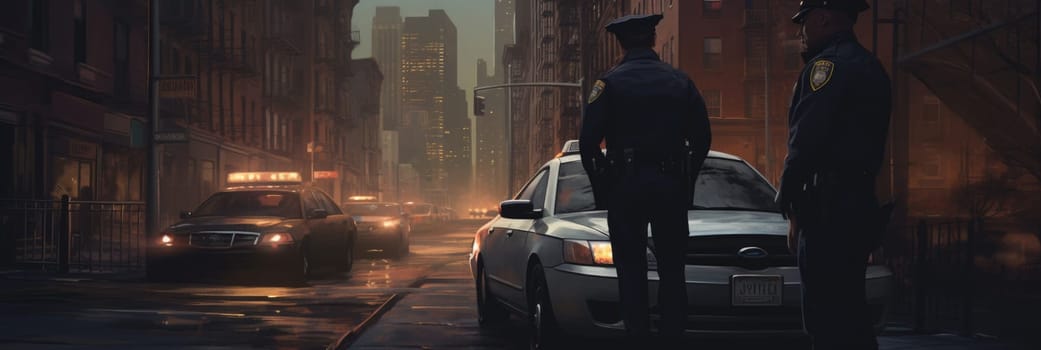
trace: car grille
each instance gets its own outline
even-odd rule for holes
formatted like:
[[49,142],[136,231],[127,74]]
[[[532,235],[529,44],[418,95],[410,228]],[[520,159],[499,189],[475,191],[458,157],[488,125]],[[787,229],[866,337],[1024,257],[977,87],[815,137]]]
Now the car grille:
[[[761,270],[769,267],[790,266],[796,266],[796,257],[788,251],[786,237],[771,235],[720,235],[716,236],[704,236],[692,237],[688,239],[685,261],[685,265],[718,266],[733,266],[740,267],[750,270]],[[757,247],[766,252],[766,256],[754,257],[745,257],[738,254],[742,249],[748,247]],[[656,262],[653,255],[649,250],[648,255],[649,267],[656,268]]]
[[229,248],[245,246],[255,246],[260,237],[259,233],[249,232],[227,231],[207,231],[203,232],[194,232],[189,235],[189,240],[188,244],[193,247],[208,248]]

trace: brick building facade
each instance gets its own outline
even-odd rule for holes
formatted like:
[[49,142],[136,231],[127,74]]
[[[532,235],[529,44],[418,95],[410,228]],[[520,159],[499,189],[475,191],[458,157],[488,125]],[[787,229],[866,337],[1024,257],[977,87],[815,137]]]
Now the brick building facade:
[[[266,170],[299,171],[309,178],[311,164],[307,144],[314,142],[316,170],[334,170],[340,175],[335,179],[317,179],[316,183],[338,198],[344,198],[378,175],[378,169],[365,174],[348,171],[348,160],[361,152],[348,145],[349,134],[361,124],[352,111],[350,54],[358,40],[349,30],[356,0],[277,1],[271,0],[161,0],[161,37],[160,130],[187,131],[187,143],[161,145],[159,164],[161,224],[175,220],[179,210],[191,208],[222,185],[231,171]],[[0,134],[14,142],[2,145],[4,171],[0,177],[0,198],[57,198],[64,194],[79,200],[142,201],[148,104],[149,14],[148,1],[106,2],[78,0],[21,0],[5,3],[0,22]]]

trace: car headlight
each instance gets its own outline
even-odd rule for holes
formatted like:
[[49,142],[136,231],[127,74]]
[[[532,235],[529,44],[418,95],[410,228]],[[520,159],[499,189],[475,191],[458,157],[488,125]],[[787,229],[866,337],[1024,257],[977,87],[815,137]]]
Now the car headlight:
[[282,232],[275,232],[273,233],[267,233],[262,236],[259,243],[263,244],[276,245],[274,246],[282,245],[291,244],[295,242],[294,237],[290,233]]
[[175,237],[172,233],[166,232],[165,232],[160,235],[159,241],[159,245],[168,247],[173,245],[175,241]]
[[400,219],[392,219],[394,220],[390,220],[384,221],[382,223],[382,227],[385,228],[394,228],[400,225]]
[[588,265],[613,265],[613,255],[610,241],[564,240],[564,261],[570,263]]

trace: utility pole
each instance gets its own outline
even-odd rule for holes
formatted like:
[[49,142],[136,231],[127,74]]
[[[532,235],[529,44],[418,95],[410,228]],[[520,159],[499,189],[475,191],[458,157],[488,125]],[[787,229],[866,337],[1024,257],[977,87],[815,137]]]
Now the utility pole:
[[[506,141],[507,169],[506,198],[510,198],[513,194],[512,185],[513,187],[513,165],[514,159],[513,155],[512,134],[513,113],[512,106],[512,63],[507,65],[506,84],[507,84],[506,93],[506,121],[505,125]],[[474,93],[476,94],[477,90],[475,88]]]
[[149,44],[150,52],[149,79],[149,131],[146,137],[147,143],[146,195],[145,237],[150,237],[152,233],[157,231],[160,212],[159,207],[159,194],[158,147],[156,141],[156,135],[159,131],[159,85],[160,65],[160,49],[159,45],[160,35],[160,19],[159,0],[151,0],[149,5],[150,17],[150,37]]

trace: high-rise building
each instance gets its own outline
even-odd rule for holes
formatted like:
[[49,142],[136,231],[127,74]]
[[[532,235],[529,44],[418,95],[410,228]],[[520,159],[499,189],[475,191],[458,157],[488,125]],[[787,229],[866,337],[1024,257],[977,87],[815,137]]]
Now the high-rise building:
[[515,27],[514,23],[515,17],[515,0],[495,0],[495,47],[495,60],[492,64],[495,72],[494,76],[500,80],[504,77],[504,70],[503,55],[505,47],[515,43]]
[[398,131],[402,124],[401,91],[401,33],[403,22],[399,7],[376,7],[373,19],[372,36],[372,54],[383,74],[380,97],[380,118],[382,159],[381,163],[380,192],[384,200],[400,200],[399,179],[399,141]]
[[401,71],[400,67],[401,61],[401,40],[402,20],[399,7],[376,7],[372,26],[372,53],[384,76],[380,101],[382,126],[384,130],[396,130],[400,123],[401,117],[401,97],[400,93]]
[[465,95],[458,87],[458,48],[456,28],[445,10],[429,10],[428,17],[405,17],[401,39],[401,97],[403,112],[406,116],[401,128],[401,143],[399,153],[402,162],[413,164],[420,175],[423,191],[443,193],[447,190],[455,196],[466,188],[455,188],[457,180],[468,184],[470,156],[468,149],[470,128],[466,110]]

